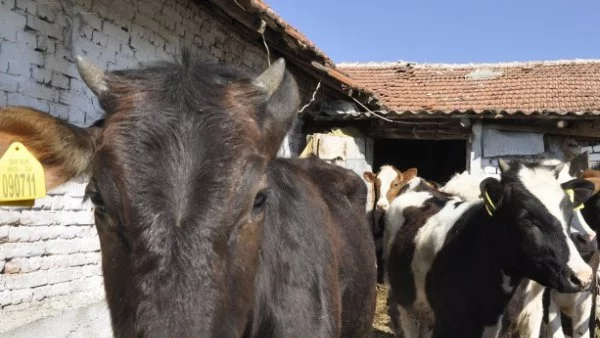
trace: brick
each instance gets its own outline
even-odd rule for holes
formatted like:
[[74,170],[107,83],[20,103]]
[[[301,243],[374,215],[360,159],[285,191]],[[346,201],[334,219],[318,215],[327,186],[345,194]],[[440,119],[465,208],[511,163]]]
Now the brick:
[[4,273],[5,275],[14,274],[21,272],[21,268],[20,266],[16,264],[11,260],[6,263],[5,262]]
[[[0,228],[0,243],[5,242],[7,238],[8,240],[9,235],[9,231],[11,227],[7,225],[1,225]],[[0,223],[1,224],[5,224],[7,223],[1,222]]]
[[99,239],[97,238],[85,238],[83,239],[77,240],[80,241],[80,252],[93,252],[98,251],[100,250],[100,246]]
[[37,82],[46,84],[51,82],[52,76],[52,71],[46,69],[42,67],[32,67],[31,70],[31,77]]
[[74,291],[74,286],[72,282],[64,282],[55,284],[47,286],[50,288],[46,291],[46,296],[51,297],[53,297],[70,293]]
[[106,46],[107,44],[108,39],[107,35],[102,32],[94,30],[92,36],[92,41],[96,44],[100,46]]
[[51,83],[54,87],[62,89],[68,89],[69,87],[69,78],[63,74],[54,72],[52,75],[52,78]]
[[12,293],[12,299],[11,304],[17,304],[26,303],[31,301],[33,296],[33,291],[31,290],[13,290]]
[[11,268],[16,272],[5,272],[8,273],[12,273],[21,272],[25,273],[28,272],[32,272],[40,269],[43,261],[46,257],[29,257],[27,258],[14,258],[7,262],[7,267],[10,263]]
[[105,4],[100,1],[97,1],[97,0],[92,2],[92,6],[91,11],[98,14],[99,16],[103,18],[109,16],[110,12],[110,10]]
[[130,21],[134,18],[135,14],[135,7],[133,6],[131,1],[115,1],[117,2],[113,2],[112,9],[113,13],[118,13],[120,19],[124,21]]
[[24,210],[21,212],[20,221],[21,225],[25,225],[34,226],[54,224],[55,222],[53,213],[49,212],[42,212],[31,210]]
[[93,27],[88,25],[83,25],[79,30],[79,35],[82,39],[86,39],[91,41],[93,36],[94,29]]
[[75,64],[63,58],[59,58],[54,55],[47,55],[44,62],[44,67],[49,70],[64,74],[71,77],[75,77],[80,78]]
[[110,22],[104,22],[103,27],[103,32],[110,37],[114,39],[117,39],[124,42],[128,42],[129,40],[129,32],[123,30],[121,26],[119,25],[114,24]]
[[59,239],[50,240],[46,243],[46,247],[45,254],[69,254],[79,252],[81,245],[78,240],[71,241],[67,240]]
[[23,94],[29,97],[51,101],[57,101],[59,96],[58,89],[38,84],[34,82],[28,81],[23,81],[20,86],[19,91]]
[[26,28],[39,32],[40,34],[52,37],[62,41],[63,40],[62,31],[61,27],[45,21],[33,15],[28,14],[26,22]]
[[15,242],[24,242],[33,241],[35,240],[30,240],[30,234],[34,231],[33,227],[25,227],[22,226],[18,227],[11,227],[9,231],[9,241],[14,243]]
[[87,25],[94,29],[99,31],[102,30],[102,22],[103,20],[99,17],[97,13],[87,13],[89,14],[83,15],[83,21],[84,25]]
[[101,255],[99,252],[95,252],[91,253],[87,252],[89,253],[85,253],[85,264],[99,264],[101,261]]
[[26,22],[26,17],[15,12],[8,10],[4,9],[0,11],[0,37],[12,42],[17,42],[17,33],[21,31],[25,28]]
[[102,275],[101,267],[98,265],[86,265],[82,267],[82,276],[87,277],[95,276],[99,276]]
[[44,55],[40,53],[33,50],[33,46],[30,46],[22,44],[9,42],[6,42],[1,45],[0,49],[1,57],[10,60],[8,61],[14,60],[19,61],[26,64],[33,64],[40,65],[44,64]]
[[36,51],[45,52],[49,54],[53,54],[54,53],[56,49],[56,45],[55,40],[54,40],[43,35],[38,35],[37,38]]
[[593,146],[592,149],[594,153],[600,153],[600,145],[595,145],[597,146]]
[[82,178],[80,179],[74,179],[63,184],[49,191],[48,190],[48,194],[53,195],[64,195],[66,194],[72,197],[83,197],[85,192],[85,188],[88,182],[88,178]]
[[15,76],[11,76],[6,74],[4,74],[0,76],[0,91],[15,92],[17,91],[17,88],[20,81],[19,77]]
[[20,9],[26,12],[27,13],[35,15],[37,14],[37,9],[36,2],[32,0],[16,0],[16,8]]
[[[89,97],[83,96],[75,95],[67,91],[61,91],[59,95],[59,102],[70,107],[70,111],[73,112],[74,108],[87,109],[91,109],[91,101]],[[70,116],[69,120],[72,121],[72,118],[74,118],[77,116]],[[81,119],[83,120],[83,115]]]
[[28,97],[20,93],[9,93],[7,96],[7,105],[22,106],[27,106],[43,111],[49,111],[49,105],[47,101],[37,99]]
[[136,15],[136,19],[140,17],[144,17],[151,18],[155,15],[161,13],[163,5],[157,1],[138,1],[138,5],[137,8],[138,12],[143,15]]
[[3,307],[9,304],[12,304],[12,300],[13,294],[11,291],[7,290],[4,290],[0,291],[0,307]]
[[45,242],[37,242],[35,243],[5,243],[0,246],[0,257],[10,258],[21,257],[27,257],[40,256],[44,254],[45,250]]
[[33,272],[6,276],[5,287],[12,290],[25,289],[48,284],[48,279],[47,275],[50,275],[45,271],[37,271]]
[[44,299],[48,296],[49,291],[51,290],[51,286],[43,286],[32,289],[33,295],[32,294],[32,299],[34,302],[38,302]]
[[71,267],[67,268],[51,269],[44,272],[47,277],[47,284],[56,284],[74,280],[81,278],[82,274],[82,271],[80,267]]
[[0,6],[1,6],[6,9],[13,9],[15,6],[15,0],[0,0]]
[[58,220],[61,224],[68,225],[81,225],[85,224],[89,225],[93,225],[95,221],[93,212],[85,210],[87,211],[63,211],[58,214]]
[[37,47],[37,34],[34,33],[30,31],[21,31],[17,32],[17,42],[20,44],[24,44],[31,47],[31,49],[33,49]]
[[56,18],[56,14],[58,9],[57,7],[52,7],[46,4],[38,4],[37,9],[37,15],[42,19],[49,22],[55,22]]
[[9,105],[7,103],[8,100],[7,97],[7,93],[0,91],[0,106],[5,106]]

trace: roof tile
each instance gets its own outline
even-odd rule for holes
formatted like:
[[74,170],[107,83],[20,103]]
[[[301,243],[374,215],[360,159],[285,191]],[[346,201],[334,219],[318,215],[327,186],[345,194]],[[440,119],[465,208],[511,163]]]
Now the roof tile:
[[423,65],[404,63],[368,64],[341,64],[336,67],[360,84],[376,93],[388,109],[399,114],[407,112],[448,113],[456,112],[481,114],[486,112],[514,114],[518,112],[529,115],[535,113],[550,112],[562,115],[585,112],[589,114],[600,115],[600,60],[571,60],[563,61],[500,64],[440,65]]

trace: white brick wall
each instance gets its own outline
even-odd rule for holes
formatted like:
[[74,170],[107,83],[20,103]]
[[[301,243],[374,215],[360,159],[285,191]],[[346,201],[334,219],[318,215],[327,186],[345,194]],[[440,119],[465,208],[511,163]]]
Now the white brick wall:
[[[184,44],[207,60],[224,61],[239,65],[248,70],[258,71],[266,68],[266,54],[260,40],[249,42],[188,0],[76,0],[63,11],[58,0],[0,0],[0,105],[24,105],[42,110],[80,126],[89,125],[101,116],[96,99],[79,78],[70,46],[104,69],[110,70],[137,66],[140,61],[173,60]],[[35,305],[46,308],[54,299],[61,300],[61,304],[74,304],[80,294],[83,303],[93,301],[103,296],[98,238],[93,223],[92,205],[82,202],[85,183],[81,180],[67,183],[36,202],[34,208],[0,208],[0,315]],[[311,95],[314,85],[313,80],[299,79],[299,83],[307,83],[304,96]],[[298,137],[292,137],[294,152],[299,150]],[[70,301],[65,303],[63,297],[70,294]],[[69,25],[74,30],[71,36]]]

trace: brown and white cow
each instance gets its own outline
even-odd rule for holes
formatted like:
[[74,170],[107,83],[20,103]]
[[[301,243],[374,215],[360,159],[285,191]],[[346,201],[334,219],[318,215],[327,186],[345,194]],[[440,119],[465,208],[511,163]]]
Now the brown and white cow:
[[372,184],[374,193],[375,208],[372,211],[372,233],[376,247],[376,254],[378,270],[378,283],[384,283],[384,277],[383,244],[384,239],[385,223],[385,212],[392,201],[400,194],[402,190],[417,174],[417,168],[410,168],[403,172],[391,165],[382,165],[378,174],[368,171],[363,172],[363,177],[367,183]]
[[402,194],[395,199],[388,211],[398,213],[393,219],[397,224],[385,224],[393,239],[389,248],[386,269],[390,283],[393,303],[399,307],[400,321],[405,337],[416,337],[431,330],[434,337],[492,337],[497,335],[503,311],[516,287],[524,277],[564,292],[575,292],[589,287],[592,277],[592,270],[582,259],[569,235],[569,221],[573,214],[573,204],[563,189],[590,189],[589,181],[573,180],[561,186],[556,177],[562,166],[532,163],[500,161],[501,179],[488,178],[481,182],[480,189],[485,200],[468,202],[456,197],[449,197],[436,190],[413,191]]
[[370,333],[375,304],[375,257],[365,213],[366,189],[360,177],[347,170],[314,159],[294,160],[274,158],[297,113],[299,98],[297,85],[281,59],[259,76],[249,76],[228,67],[198,63],[185,53],[180,64],[160,63],[139,69],[105,72],[80,57],[77,61],[82,79],[96,95],[106,114],[105,119],[88,128],[80,128],[33,109],[13,107],[0,109],[0,150],[13,141],[20,141],[39,159],[45,168],[48,189],[83,173],[91,175],[86,193],[95,205],[96,227],[99,233],[106,294],[115,337],[363,337]]

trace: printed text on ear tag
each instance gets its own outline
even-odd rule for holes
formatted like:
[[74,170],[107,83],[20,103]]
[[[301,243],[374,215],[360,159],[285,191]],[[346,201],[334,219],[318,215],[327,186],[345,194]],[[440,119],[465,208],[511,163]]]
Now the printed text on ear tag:
[[[15,201],[24,201],[23,205],[30,205],[32,200],[46,196],[45,180],[43,167],[35,157],[28,151],[24,145],[19,142],[13,142],[0,159],[0,203],[7,205],[22,204]],[[3,202],[16,202],[14,203],[1,203]]]

